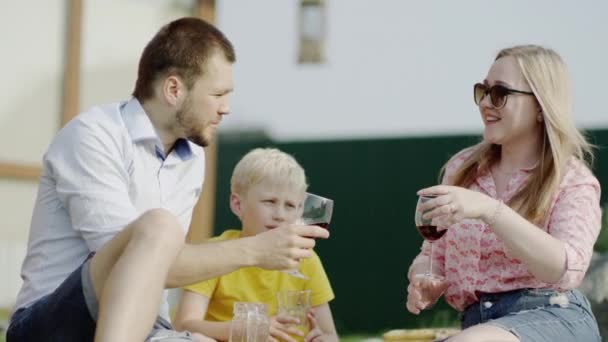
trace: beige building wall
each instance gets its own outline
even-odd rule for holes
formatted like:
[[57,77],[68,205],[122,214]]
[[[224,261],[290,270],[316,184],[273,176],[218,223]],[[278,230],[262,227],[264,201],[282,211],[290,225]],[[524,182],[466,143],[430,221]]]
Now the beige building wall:
[[[0,84],[0,144],[0,161],[5,162],[40,165],[44,152],[61,124],[62,81],[66,28],[67,1],[63,0],[0,1],[0,29],[3,44],[0,60],[3,67],[3,80]],[[145,44],[162,25],[177,17],[189,15],[193,1],[151,0],[116,0],[106,1],[84,0],[83,7],[82,59],[80,108],[84,109],[97,104],[128,99],[135,81],[139,56]],[[14,302],[21,284],[20,269],[27,245],[28,232],[38,184],[34,181],[17,181],[0,177],[0,307],[10,307]]]
[[[0,160],[4,162],[39,164],[44,151],[60,124],[61,86],[63,43],[63,24],[65,9],[64,0],[35,1],[0,1],[0,29],[3,45],[0,60],[3,67],[3,82],[0,82],[0,138]],[[0,279],[0,307],[8,307],[13,303],[20,285],[19,271],[25,252],[32,207],[35,199],[37,187],[35,182],[0,179]]]

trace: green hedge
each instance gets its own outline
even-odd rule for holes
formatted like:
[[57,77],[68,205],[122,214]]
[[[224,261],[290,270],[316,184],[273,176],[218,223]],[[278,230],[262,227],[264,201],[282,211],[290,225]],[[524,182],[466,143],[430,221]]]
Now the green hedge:
[[594,249],[598,252],[603,253],[608,252],[608,204],[605,204],[603,208],[602,223],[602,229],[599,236]]
[[[275,143],[259,134],[245,138],[241,135],[220,136],[216,216],[216,234],[230,227],[239,227],[239,222],[229,210],[229,181],[234,164],[251,148],[274,146],[294,155],[306,170],[311,192],[335,199],[334,216],[330,227],[331,239],[319,242],[316,250],[322,258],[337,297],[331,304],[338,329],[342,333],[375,333],[388,329],[409,327],[450,325],[456,323],[456,313],[440,302],[433,311],[416,316],[409,314],[405,308],[405,273],[411,261],[418,252],[422,240],[415,231],[413,217],[417,190],[437,183],[439,169],[451,155],[463,148],[477,142],[480,138],[473,136],[413,137],[407,138]],[[604,157],[606,149],[602,147],[598,152],[594,172],[605,186],[608,173],[608,158]],[[608,146],[608,130],[590,132],[594,143],[601,146]],[[605,230],[597,247],[606,249],[608,245]],[[601,202],[606,203],[606,191]]]

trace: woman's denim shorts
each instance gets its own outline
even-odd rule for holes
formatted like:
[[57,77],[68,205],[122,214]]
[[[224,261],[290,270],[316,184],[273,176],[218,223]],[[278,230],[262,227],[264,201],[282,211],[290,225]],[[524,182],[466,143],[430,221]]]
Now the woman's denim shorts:
[[461,315],[462,330],[477,324],[484,323],[499,327],[512,333],[523,342],[567,342],[597,342],[601,341],[596,320],[591,310],[589,302],[583,294],[577,290],[558,292],[553,289],[522,289],[501,293],[479,293],[479,301],[467,307]]

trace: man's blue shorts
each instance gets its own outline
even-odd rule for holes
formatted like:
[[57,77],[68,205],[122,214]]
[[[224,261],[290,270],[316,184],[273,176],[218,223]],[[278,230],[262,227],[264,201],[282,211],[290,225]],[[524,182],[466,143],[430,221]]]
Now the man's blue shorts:
[[[7,342],[38,342],[43,341],[56,342],[85,342],[94,340],[98,308],[98,304],[90,276],[90,261],[95,253],[91,253],[79,268],[74,271],[54,292],[38,300],[28,307],[19,309],[12,315],[11,322],[7,331]],[[180,342],[195,341],[194,337],[188,332],[176,332],[168,321],[159,316],[154,324],[146,341]]]
[[93,253],[53,292],[43,297],[27,307],[18,309],[12,316],[7,333],[7,342],[50,341],[93,341],[95,333],[97,307],[97,302],[88,270]]

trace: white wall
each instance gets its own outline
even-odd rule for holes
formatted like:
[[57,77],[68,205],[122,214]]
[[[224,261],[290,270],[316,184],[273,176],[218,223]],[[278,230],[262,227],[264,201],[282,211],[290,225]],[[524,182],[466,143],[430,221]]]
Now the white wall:
[[235,45],[237,53],[233,115],[222,123],[224,128],[239,127],[263,123],[275,137],[288,140],[317,138],[399,136],[408,135],[481,132],[481,124],[477,110],[472,100],[472,85],[484,78],[498,49],[516,44],[534,43],[553,47],[563,56],[569,66],[573,82],[576,122],[583,127],[608,127],[608,111],[603,104],[608,76],[608,45],[605,40],[608,35],[608,1],[527,0],[501,1],[468,0],[460,1],[418,0],[328,0],[327,64],[319,66],[297,66],[297,0],[275,0],[253,1],[224,0],[220,2],[218,23]]
[[22,1],[0,1],[0,34],[1,40],[0,65],[2,65],[2,81],[0,85],[0,147],[0,160],[11,161],[27,163],[38,163],[44,150],[60,124],[61,86],[64,34],[63,20],[65,9],[64,0],[51,0],[45,1],[26,0]]
[[83,19],[82,78],[81,108],[85,108],[102,103],[114,102],[128,99],[133,90],[137,74],[137,69],[139,58],[145,46],[161,26],[177,18],[190,14],[187,0],[106,0],[102,1],[86,0],[84,8]]
[[20,278],[19,278],[21,263],[24,257],[27,244],[27,235],[31,213],[31,209],[35,199],[37,184],[28,182],[16,182],[0,179],[0,212],[2,213],[0,223],[0,308],[6,308],[13,304],[21,284]]
[[[61,102],[65,36],[66,0],[35,0],[9,1],[1,0],[0,5],[0,35],[2,43],[0,62],[3,67],[3,80],[0,84],[0,144],[0,161],[33,164],[40,164],[42,156],[55,133],[59,129],[61,120]],[[121,100],[129,97],[136,77],[138,58],[144,46],[160,26],[175,18],[188,14],[188,0],[159,0],[113,0],[107,1],[85,0],[83,11],[81,96],[81,108],[86,108],[94,104]],[[37,189],[36,182],[18,182],[0,178],[0,308],[12,306],[21,285],[19,273],[25,252],[31,215]]]
[[[0,63],[3,67],[0,91],[0,161],[39,164],[41,156],[60,124],[61,79],[64,35],[63,28],[64,0],[48,0],[44,2],[33,0],[22,1],[0,1],[0,34],[1,40]],[[0,178],[0,307],[5,307],[13,303],[20,285],[19,270],[25,251],[32,208],[35,198],[37,186],[36,182],[17,182]]]

